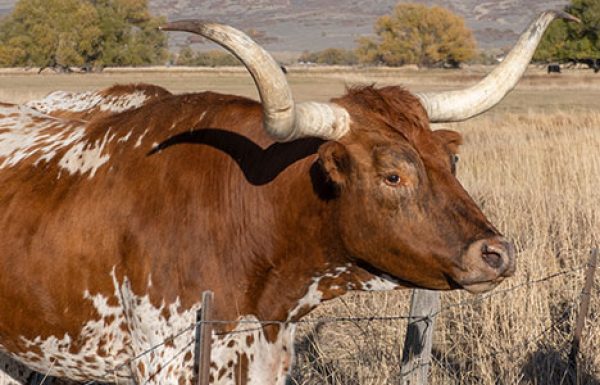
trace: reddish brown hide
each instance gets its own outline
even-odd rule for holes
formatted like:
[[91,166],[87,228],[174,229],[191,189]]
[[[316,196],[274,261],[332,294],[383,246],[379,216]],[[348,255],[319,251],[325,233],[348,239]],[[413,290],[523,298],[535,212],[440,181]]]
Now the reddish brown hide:
[[[224,46],[241,59],[255,80],[262,102],[209,92],[175,96],[160,88],[146,85],[118,87],[92,94],[58,94],[41,102],[20,106],[0,104],[0,257],[4,272],[0,277],[0,308],[11,310],[0,313],[0,349],[33,369],[78,380],[132,379],[143,384],[180,384],[193,382],[192,326],[203,290],[215,292],[215,318],[232,322],[218,325],[212,342],[211,383],[216,384],[284,384],[293,353],[293,322],[322,302],[352,290],[384,290],[402,287],[419,287],[444,290],[462,288],[476,293],[491,289],[515,271],[513,247],[491,225],[454,176],[454,158],[462,137],[453,131],[431,131],[428,123],[466,120],[492,107],[517,83],[549,23],[557,17],[573,18],[563,13],[547,11],[531,23],[504,62],[476,85],[463,90],[413,95],[399,87],[358,87],[330,103],[295,103],[284,75],[272,57],[242,32],[226,25],[192,20],[168,23],[164,29],[195,32]],[[284,321],[265,327],[257,321]]]
[[[335,102],[351,111],[351,133],[337,142],[310,138],[275,144],[263,133],[260,104],[241,97],[207,93],[153,98],[137,109],[96,118],[83,125],[85,143],[101,143],[109,132],[113,137],[101,150],[109,158],[92,175],[83,168],[74,173],[60,164],[70,148],[59,149],[50,161],[34,154],[0,171],[1,196],[0,247],[4,272],[0,278],[0,305],[4,309],[18,307],[19,311],[3,314],[0,320],[0,344],[35,369],[42,370],[48,354],[60,363],[65,351],[26,353],[32,351],[31,341],[66,335],[73,336],[67,351],[76,356],[83,351],[87,336],[81,326],[97,318],[106,322],[97,305],[83,299],[88,293],[106,298],[113,306],[135,314],[115,293],[123,287],[138,296],[147,295],[151,304],[158,309],[164,304],[179,303],[180,309],[191,309],[198,304],[200,292],[207,289],[215,291],[217,318],[234,320],[249,315],[265,320],[297,319],[322,301],[343,294],[346,290],[388,288],[396,285],[443,289],[463,287],[473,291],[489,290],[515,269],[511,250],[452,175],[453,152],[461,140],[457,132],[431,132],[425,113],[416,98],[399,87],[353,89]],[[95,358],[90,364],[83,358],[76,369],[55,365],[53,374],[78,379],[103,378]],[[120,329],[122,340],[134,345],[136,324],[124,319]],[[95,352],[102,360],[108,351],[109,337]],[[136,354],[134,347],[125,347],[118,353],[123,357]],[[280,330],[272,329],[265,337],[274,343]],[[62,131],[69,121],[51,126],[50,131]],[[310,285],[316,283],[317,301],[310,297]],[[44,125],[44,117],[37,117],[36,123]]]

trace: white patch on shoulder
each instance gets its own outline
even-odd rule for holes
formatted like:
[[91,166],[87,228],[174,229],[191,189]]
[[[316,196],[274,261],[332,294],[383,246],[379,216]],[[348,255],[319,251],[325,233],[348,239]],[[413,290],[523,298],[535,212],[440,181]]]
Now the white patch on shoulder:
[[[275,341],[267,341],[263,327],[255,316],[244,316],[239,319],[237,327],[232,331],[224,336],[219,337],[213,333],[211,356],[211,365],[210,374],[214,381],[210,384],[225,385],[237,383],[236,379],[247,377],[247,384],[258,385],[268,384],[279,385],[284,385],[293,361],[295,324],[282,324],[266,327],[279,327]],[[246,373],[241,372],[239,365],[240,361],[246,361],[248,369]]]
[[104,153],[105,146],[113,140],[115,136],[115,134],[110,135],[110,131],[107,131],[103,139],[91,145],[87,142],[80,142],[71,146],[71,147],[58,162],[59,166],[66,170],[71,174],[79,173],[83,174],[90,172],[89,178],[93,178],[98,168],[99,168],[110,160],[110,156]]
[[[12,167],[27,159],[32,159],[33,165],[38,165],[42,162],[50,162],[54,160],[60,150],[67,150],[58,161],[58,166],[70,174],[80,173],[85,174],[89,172],[89,178],[93,177],[98,169],[109,161],[110,156],[106,151],[107,145],[117,137],[117,132],[111,134],[111,129],[108,129],[102,139],[92,143],[86,140],[86,122],[56,118],[44,114],[25,106],[13,105],[9,106],[0,106],[0,169]],[[131,133],[119,140],[130,137]]]
[[119,138],[118,142],[120,143],[127,142],[131,136],[133,132],[133,130],[130,130],[126,135],[120,138]]
[[323,294],[319,289],[319,284],[321,277],[314,277],[313,280],[304,296],[299,300],[297,304],[288,314],[288,320],[292,320],[298,313],[301,309],[306,308],[314,308],[322,302]]
[[393,278],[386,275],[380,276],[382,277],[377,276],[373,276],[373,278],[367,281],[362,282],[359,288],[360,290],[369,291],[382,291],[393,290],[397,289],[401,287]]
[[58,150],[68,147],[82,140],[85,132],[84,123],[77,121],[67,121],[50,117],[28,107],[15,105],[6,107],[0,106],[0,169],[14,166],[23,160],[32,157],[37,156],[36,162],[53,160]]
[[44,98],[36,101],[31,101],[25,104],[26,106],[46,114],[51,114],[59,111],[78,112],[82,112],[98,108],[102,111],[108,111],[116,113],[139,107],[144,104],[147,99],[146,93],[139,90],[132,93],[120,95],[103,95],[97,91],[92,91],[77,93],[58,91],[51,93]]
[[[138,383],[159,384],[176,384],[179,378],[190,378],[193,365],[191,358],[194,336],[193,324],[199,303],[188,309],[182,309],[179,299],[168,305],[162,303],[157,307],[152,304],[147,294],[140,296],[134,294],[126,277],[122,283],[118,282],[113,269],[112,276],[115,291],[111,298],[101,294],[93,294],[88,291],[83,293],[84,300],[90,301],[98,314],[83,325],[77,337],[67,334],[45,338],[37,337],[32,340],[21,339],[32,350],[17,357],[27,365],[41,372],[81,381],[95,380],[104,381],[124,380],[131,377],[132,371],[136,374]],[[148,354],[140,354],[153,347],[157,347]],[[139,357],[129,365],[128,362],[134,357]]]
[[[197,312],[200,308],[200,303],[196,303],[190,308],[182,309],[179,297],[171,304],[162,303],[157,307],[151,302],[148,295],[140,296],[134,294],[127,278],[121,286],[121,294],[128,316],[128,326],[131,336],[131,345],[135,355],[140,357],[131,366],[136,378],[136,383],[143,384],[177,384],[180,378],[187,378],[190,384],[193,372],[194,324]],[[155,347],[157,347],[150,354],[141,354]]]
[[337,267],[331,272],[325,273],[319,276],[311,278],[313,279],[305,294],[292,309],[288,313],[287,321],[292,320],[297,316],[301,309],[305,309],[307,308],[312,309],[321,303],[323,299],[323,292],[319,288],[320,281],[324,278],[336,278],[349,271],[349,265]]
[[137,148],[141,146],[144,136],[148,133],[148,129],[146,129],[137,139],[136,144],[135,142],[134,148]]
[[[195,318],[201,303],[194,304],[189,308],[183,309],[179,298],[169,304],[153,304],[147,294],[138,295],[134,293],[127,276],[119,283],[113,268],[111,275],[115,291],[110,296],[86,291],[82,294],[83,299],[90,302],[96,311],[95,315],[83,325],[78,335],[65,335],[21,340],[31,349],[26,353],[15,355],[19,360],[39,372],[81,381],[128,382],[133,375],[134,383],[152,385],[176,385],[182,383],[192,383],[194,362]],[[231,385],[242,376],[248,379],[247,385],[284,384],[293,360],[294,324],[279,324],[268,326],[259,323],[255,316],[247,315],[238,319],[235,329],[222,335],[213,330],[210,374],[215,385]],[[266,328],[277,327],[269,340],[265,332]]]
[[[37,371],[55,376],[61,376],[80,381],[93,380],[102,380],[115,377],[123,379],[131,376],[128,367],[118,367],[132,355],[131,338],[127,330],[127,321],[123,311],[122,302],[116,298],[108,298],[99,294],[94,295],[85,290],[83,294],[83,299],[92,303],[97,312],[97,316],[83,325],[78,336],[73,337],[68,334],[43,338],[39,336],[31,340],[22,337],[22,341],[30,348],[29,352],[16,355],[18,359]],[[115,304],[111,305],[108,300],[112,300]],[[115,373],[114,368],[119,368]]]

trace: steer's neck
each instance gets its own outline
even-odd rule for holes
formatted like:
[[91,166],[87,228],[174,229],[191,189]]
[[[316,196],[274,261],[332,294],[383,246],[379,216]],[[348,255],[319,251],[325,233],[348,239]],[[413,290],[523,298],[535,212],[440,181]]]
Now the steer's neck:
[[313,157],[299,162],[292,170],[286,171],[279,180],[278,189],[271,198],[278,203],[272,230],[277,243],[273,249],[273,255],[269,256],[273,262],[272,266],[266,267],[265,280],[257,306],[260,319],[286,320],[298,318],[314,307],[323,297],[318,284],[326,277],[326,281],[340,281],[345,272],[350,270],[350,262],[347,258],[338,233],[335,216],[337,201],[330,193]]

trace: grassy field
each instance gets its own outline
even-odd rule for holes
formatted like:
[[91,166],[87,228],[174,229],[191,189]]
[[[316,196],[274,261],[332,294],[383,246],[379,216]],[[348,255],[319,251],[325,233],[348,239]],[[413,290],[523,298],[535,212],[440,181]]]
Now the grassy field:
[[[600,244],[600,75],[581,71],[549,76],[538,69],[531,69],[515,91],[493,110],[465,123],[444,125],[464,133],[465,140],[459,166],[459,178],[496,226],[515,242],[518,252],[518,272],[489,297],[458,292],[442,293],[442,307],[448,307],[437,317],[434,338],[434,362],[430,384],[574,384],[567,361],[583,278],[581,267],[587,262],[591,246]],[[379,384],[398,383],[405,325],[403,321],[353,322],[304,325],[299,329],[296,364],[292,384]],[[126,82],[147,82],[161,85],[175,92],[214,90],[257,97],[250,76],[240,70],[207,71],[133,72],[106,73],[97,75],[57,75],[35,76],[27,74],[0,73],[0,102],[20,102],[42,96],[53,90],[89,90]],[[292,68],[289,79],[297,100],[325,100],[342,93],[347,84],[402,84],[413,91],[454,88],[472,84],[484,74],[485,70],[451,71],[366,70],[354,71],[343,69],[320,71]],[[392,316],[408,314],[409,291],[378,293],[355,293],[327,303],[312,314],[313,318],[329,315],[344,316]],[[600,384],[600,275],[598,271],[592,294],[592,304],[581,349],[580,384]],[[538,283],[524,284],[559,272],[575,270]]]
[[[18,103],[42,97],[55,90],[74,91],[95,90],[115,84],[144,82],[162,86],[175,93],[192,92],[207,90],[243,95],[258,99],[258,94],[248,73],[243,68],[184,70],[175,68],[166,71],[149,69],[145,71],[112,70],[100,74],[36,75],[36,71],[14,71],[0,70],[0,102]],[[294,67],[289,69],[288,79],[297,101],[315,100],[323,102],[343,93],[347,85],[362,84],[401,85],[415,92],[421,91],[453,89],[473,84],[489,71],[490,67],[477,67],[467,70],[442,70],[420,71],[404,69],[359,69],[339,68],[327,69]],[[600,77],[591,71],[574,71],[548,76],[543,69],[531,68],[515,90],[493,112],[526,112],[532,109],[551,111],[558,109],[600,109]]]
[[[431,384],[572,384],[573,371],[568,368],[568,356],[583,279],[581,270],[529,285],[523,283],[579,268],[588,261],[590,246],[599,244],[600,216],[600,112],[591,110],[575,113],[568,109],[551,112],[502,113],[451,126],[464,134],[466,141],[460,161],[459,178],[495,225],[515,242],[518,252],[518,270],[515,276],[503,284],[489,297],[456,292],[442,294],[442,308],[448,307],[436,320]],[[398,383],[405,326],[403,321],[361,321],[352,323],[312,325],[303,329],[302,349],[295,377],[298,384],[381,384]],[[357,294],[333,301],[310,316],[315,318],[334,315],[395,316],[408,314],[409,292]],[[600,385],[600,279],[598,276],[592,294],[592,306],[584,334],[581,384]]]

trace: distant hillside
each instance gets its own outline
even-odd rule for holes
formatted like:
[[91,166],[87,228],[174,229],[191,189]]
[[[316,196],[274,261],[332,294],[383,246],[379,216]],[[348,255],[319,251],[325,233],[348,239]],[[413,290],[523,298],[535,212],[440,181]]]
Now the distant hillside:
[[15,2],[14,0],[0,0],[0,15],[2,15],[10,12]]
[[[353,48],[356,39],[361,36],[371,34],[373,25],[377,17],[390,12],[397,0],[214,0],[150,0],[150,6],[154,13],[167,16],[169,20],[188,18],[197,18],[227,23],[244,30],[251,30],[253,36],[272,51],[289,51],[318,50],[329,47]],[[538,12],[550,8],[561,9],[569,0],[411,0],[415,2],[443,6],[464,17],[467,23],[475,32],[480,48],[500,48],[513,43],[518,35]],[[185,34],[173,34],[170,44],[178,46],[202,42]],[[12,0],[0,0],[0,14],[8,13],[16,1]]]

